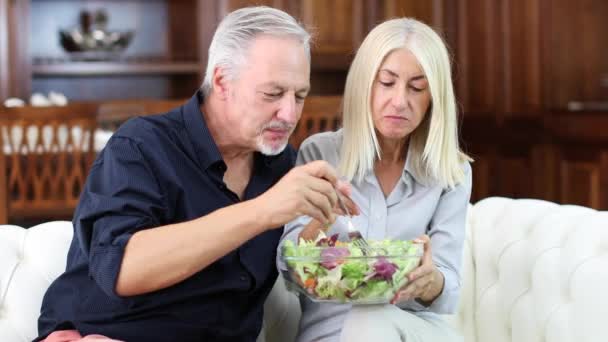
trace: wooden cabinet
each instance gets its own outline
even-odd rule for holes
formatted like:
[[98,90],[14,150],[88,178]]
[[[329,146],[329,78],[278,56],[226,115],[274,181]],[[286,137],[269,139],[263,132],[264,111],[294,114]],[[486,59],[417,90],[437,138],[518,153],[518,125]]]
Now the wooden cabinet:
[[[200,43],[198,28],[205,27],[198,0],[169,1],[165,0],[143,1],[139,0],[113,1],[104,2],[47,0],[1,0],[0,5],[0,44],[0,70],[9,70],[0,74],[0,100],[10,96],[14,96],[27,99],[34,92],[47,93],[52,90],[64,93],[72,100],[89,100],[131,98],[180,98],[189,97],[201,82],[204,69],[199,47]],[[103,8],[108,15],[108,29],[120,31],[133,30],[135,34],[128,48],[123,53],[103,57],[77,56],[64,51],[59,42],[59,30],[78,27],[80,14],[82,10],[93,11]]]

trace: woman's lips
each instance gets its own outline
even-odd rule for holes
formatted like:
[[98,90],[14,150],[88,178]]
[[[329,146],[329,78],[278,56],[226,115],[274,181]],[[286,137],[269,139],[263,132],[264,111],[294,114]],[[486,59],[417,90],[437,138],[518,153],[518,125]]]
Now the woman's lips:
[[409,120],[405,117],[401,116],[396,116],[388,115],[390,116],[385,116],[384,118],[390,121],[400,122],[401,121],[405,121]]

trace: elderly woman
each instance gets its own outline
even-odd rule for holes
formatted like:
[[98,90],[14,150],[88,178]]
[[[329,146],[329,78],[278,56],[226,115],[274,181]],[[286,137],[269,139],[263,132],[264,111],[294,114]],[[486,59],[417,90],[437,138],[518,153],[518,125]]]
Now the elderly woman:
[[[452,313],[456,309],[460,288],[460,269],[465,231],[465,217],[471,191],[471,159],[459,149],[457,129],[457,113],[447,49],[441,38],[428,26],[416,20],[405,18],[384,22],[372,30],[361,45],[348,73],[343,103],[343,128],[336,132],[321,133],[310,137],[303,143],[297,161],[300,165],[320,158],[334,165],[352,185],[352,198],[361,211],[352,220],[366,239],[415,239],[424,245],[424,254],[420,264],[409,276],[409,284],[394,297],[392,304],[354,307],[348,305],[317,303],[301,297],[302,313],[298,341],[455,341],[463,339],[436,314]],[[325,226],[309,217],[301,217],[286,225],[282,240],[314,239]],[[331,229],[342,232],[346,229],[346,220],[341,216]]]

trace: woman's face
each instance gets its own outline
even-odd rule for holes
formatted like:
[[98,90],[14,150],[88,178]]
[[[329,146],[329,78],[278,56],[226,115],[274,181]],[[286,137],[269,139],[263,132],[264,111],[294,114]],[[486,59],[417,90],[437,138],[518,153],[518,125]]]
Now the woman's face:
[[382,140],[402,140],[417,128],[423,119],[431,103],[431,96],[427,80],[416,58],[409,50],[403,48],[394,51],[387,55],[380,67],[372,87],[372,115],[375,128],[378,133],[378,138]]

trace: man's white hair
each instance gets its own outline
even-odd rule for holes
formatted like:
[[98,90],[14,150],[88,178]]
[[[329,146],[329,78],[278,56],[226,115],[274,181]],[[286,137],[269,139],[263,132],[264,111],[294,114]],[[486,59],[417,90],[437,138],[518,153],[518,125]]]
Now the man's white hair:
[[310,34],[291,16],[283,11],[265,6],[257,6],[238,9],[228,14],[220,23],[214,35],[208,51],[208,61],[204,79],[201,88],[206,97],[212,89],[212,79],[214,71],[217,67],[221,67],[228,79],[235,79],[238,75],[239,67],[245,64],[247,52],[252,41],[259,35],[268,35],[282,37],[292,37],[302,43],[310,62]]

